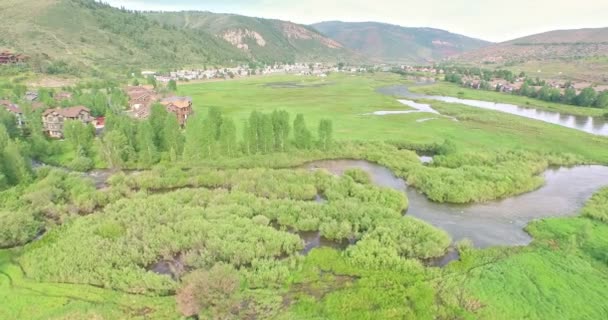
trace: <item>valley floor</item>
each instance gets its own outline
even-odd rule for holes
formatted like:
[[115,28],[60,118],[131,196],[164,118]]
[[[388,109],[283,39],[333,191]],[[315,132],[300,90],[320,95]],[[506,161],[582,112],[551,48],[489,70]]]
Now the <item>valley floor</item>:
[[[377,93],[377,88],[407,82],[391,74],[347,75],[338,74],[325,78],[283,76],[210,83],[180,84],[178,94],[193,96],[196,116],[207,117],[211,105],[238,124],[237,136],[248,137],[242,126],[253,110],[268,113],[278,109],[303,115],[310,126],[328,118],[333,124],[334,141],[327,149],[289,149],[284,152],[244,156],[187,158],[163,155],[159,164],[136,171],[117,172],[99,189],[85,176],[49,168],[38,169],[32,182],[1,192],[0,218],[7,216],[5,232],[0,231],[0,243],[31,243],[0,251],[0,319],[175,319],[197,315],[202,319],[599,319],[608,315],[608,302],[602,297],[608,282],[608,189],[598,190],[579,214],[564,218],[551,218],[533,222],[526,229],[535,240],[528,246],[477,249],[467,240],[454,243],[446,232],[403,212],[411,206],[406,194],[395,188],[380,188],[365,171],[354,169],[337,176],[323,170],[312,170],[302,166],[321,159],[362,159],[381,165],[435,202],[462,204],[500,200],[537,189],[544,183],[539,175],[550,167],[608,163],[608,138],[502,113],[446,103],[430,102],[433,108],[452,118],[426,113],[374,116],[370,112],[410,110],[394,98]],[[516,97],[471,91],[442,84],[415,90],[451,95],[463,91],[466,97],[521,103]],[[10,213],[18,209],[44,217],[45,235],[34,241],[37,228],[21,227],[33,222]],[[446,254],[452,247],[459,251],[459,259],[439,269],[428,262]],[[301,236],[312,233],[319,242],[310,252]],[[540,108],[577,112],[574,107],[531,104]],[[433,155],[433,163],[422,164],[417,153]],[[103,159],[99,145],[93,148],[96,159]],[[57,164],[68,160],[56,157]]]

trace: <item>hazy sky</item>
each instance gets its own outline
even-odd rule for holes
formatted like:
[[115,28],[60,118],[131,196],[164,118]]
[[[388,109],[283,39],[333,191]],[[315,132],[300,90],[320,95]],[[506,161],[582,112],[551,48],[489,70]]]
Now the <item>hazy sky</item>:
[[412,27],[432,27],[492,41],[504,41],[531,34],[558,29],[568,29],[590,27],[608,27],[608,0],[433,0],[283,0],[101,0],[114,6],[138,10],[161,10],[165,11],[198,10],[226,13],[232,13],[269,18],[274,18],[307,24],[330,20],[353,21],[377,21]]

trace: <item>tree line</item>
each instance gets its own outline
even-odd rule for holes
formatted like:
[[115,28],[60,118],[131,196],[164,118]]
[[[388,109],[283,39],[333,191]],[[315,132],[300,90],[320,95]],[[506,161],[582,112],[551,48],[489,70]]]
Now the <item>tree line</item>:
[[[514,94],[539,99],[544,101],[553,102],[585,107],[608,108],[608,90],[598,92],[592,87],[585,88],[578,93],[570,81],[564,85],[565,89],[563,93],[557,88],[548,85],[545,81],[538,78],[534,79],[527,77],[523,72],[518,76],[525,79],[520,89],[513,91]],[[510,71],[504,70],[489,71],[485,70],[474,71],[467,69],[457,69],[445,74],[445,81],[451,82],[459,85],[470,86],[470,82],[465,80],[467,76],[480,76],[479,89],[484,90],[492,90],[501,91],[501,86],[492,86],[489,81],[494,78],[503,79],[511,83],[515,81],[516,75]],[[534,87],[542,87],[538,89]]]
[[[319,124],[316,138],[307,125],[303,115],[297,115],[292,125],[289,113],[283,110],[270,113],[252,112],[241,128],[242,135],[239,140],[237,123],[230,117],[223,115],[219,108],[209,108],[207,115],[195,115],[190,117],[183,132],[174,114],[170,113],[160,104],[153,104],[149,119],[137,121],[123,115],[109,115],[106,120],[106,130],[101,140],[101,154],[111,168],[136,167],[149,167],[161,161],[199,161],[204,159],[233,158],[242,156],[267,154],[287,151],[293,148],[304,150],[316,149],[329,150],[333,144],[333,126],[331,120],[322,120]],[[72,141],[71,135],[66,135],[66,139]],[[87,143],[92,144],[90,136]]]

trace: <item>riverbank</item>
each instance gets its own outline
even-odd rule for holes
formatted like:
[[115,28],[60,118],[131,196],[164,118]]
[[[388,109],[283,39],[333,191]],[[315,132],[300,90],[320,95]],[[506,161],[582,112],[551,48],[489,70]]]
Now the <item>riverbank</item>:
[[439,82],[439,83],[421,86],[414,86],[410,87],[411,92],[422,94],[437,96],[447,96],[456,97],[462,99],[479,100],[500,103],[505,103],[517,105],[522,107],[531,108],[579,116],[603,117],[608,113],[608,109],[603,109],[588,107],[580,107],[556,103],[541,101],[541,100],[504,93],[466,88],[447,82]]

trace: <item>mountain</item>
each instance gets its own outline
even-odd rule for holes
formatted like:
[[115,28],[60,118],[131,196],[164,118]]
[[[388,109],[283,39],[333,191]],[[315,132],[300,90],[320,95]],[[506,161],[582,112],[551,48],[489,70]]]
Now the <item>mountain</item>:
[[481,48],[481,49],[465,53],[461,56],[455,59],[459,61],[478,63],[510,64],[525,63],[531,61],[566,60],[575,60],[601,56],[608,56],[608,28],[593,29],[557,30],[529,36]]
[[225,41],[205,32],[190,30],[182,30],[161,24],[147,18],[142,14],[119,9],[91,0],[1,0],[0,5],[0,48],[17,52],[30,56],[32,64],[41,69],[52,72],[73,71],[77,69],[85,72],[97,69],[123,71],[127,68],[168,68],[191,65],[214,64],[224,64],[237,61],[248,61],[249,57]]
[[475,39],[441,30],[429,28],[410,28],[387,24],[372,22],[351,23],[347,22],[331,21],[312,24],[313,28],[355,51],[379,61],[397,63],[423,64],[436,61],[490,44],[484,40]]
[[270,63],[280,61],[280,62],[347,61],[351,62],[364,59],[347,49],[340,43],[321,34],[311,27],[284,21],[243,16],[231,14],[219,14],[207,12],[191,11],[187,12],[160,12],[146,13],[146,16],[159,23],[166,24],[182,29],[198,30],[208,32],[225,41],[252,59]]

